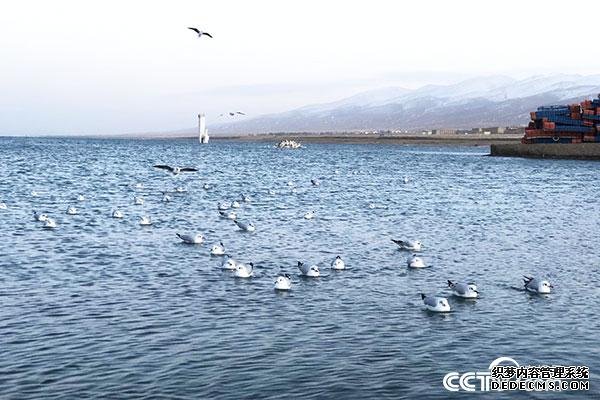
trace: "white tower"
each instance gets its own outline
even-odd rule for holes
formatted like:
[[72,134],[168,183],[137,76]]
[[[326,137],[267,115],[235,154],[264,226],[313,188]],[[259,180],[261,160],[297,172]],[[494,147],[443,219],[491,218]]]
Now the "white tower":
[[198,122],[199,126],[198,130],[199,138],[199,142],[203,144],[208,143],[209,139],[208,131],[205,126],[205,115],[203,114],[198,114],[198,118],[199,120]]

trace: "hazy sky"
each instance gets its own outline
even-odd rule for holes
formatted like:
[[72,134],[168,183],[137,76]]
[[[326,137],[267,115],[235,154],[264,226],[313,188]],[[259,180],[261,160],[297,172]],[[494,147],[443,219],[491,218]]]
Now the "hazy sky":
[[[307,104],[331,101],[372,88],[395,86],[414,88],[431,83],[451,83],[474,76],[498,74],[520,77],[544,73],[572,73],[591,74],[600,72],[600,55],[597,51],[597,19],[587,17],[600,15],[599,0],[573,2],[557,1],[329,1],[325,0],[283,1],[111,1],[18,1],[5,1],[0,9],[0,134],[105,133],[163,131],[194,127],[197,112],[206,112],[209,123],[216,121],[219,113],[239,109],[253,115],[282,111]],[[186,27],[196,26],[214,35],[214,39],[198,38]]]

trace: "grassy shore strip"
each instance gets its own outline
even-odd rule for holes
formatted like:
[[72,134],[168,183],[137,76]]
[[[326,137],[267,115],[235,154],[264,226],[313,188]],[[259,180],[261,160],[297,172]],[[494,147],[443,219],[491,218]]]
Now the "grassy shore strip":
[[522,135],[499,134],[491,135],[476,134],[462,135],[424,135],[418,134],[388,135],[382,136],[378,135],[358,134],[323,134],[319,135],[301,134],[259,134],[255,135],[227,135],[211,136],[211,140],[225,140],[259,142],[272,142],[276,143],[282,140],[294,140],[301,143],[330,143],[353,144],[393,144],[416,145],[455,145],[488,146],[492,144],[513,143],[519,143]]

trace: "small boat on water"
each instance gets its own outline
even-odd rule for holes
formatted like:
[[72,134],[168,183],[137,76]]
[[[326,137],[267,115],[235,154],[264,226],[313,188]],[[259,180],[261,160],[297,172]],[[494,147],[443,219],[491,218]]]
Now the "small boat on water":
[[276,146],[277,148],[282,149],[297,149],[302,147],[301,144],[293,140],[281,140]]

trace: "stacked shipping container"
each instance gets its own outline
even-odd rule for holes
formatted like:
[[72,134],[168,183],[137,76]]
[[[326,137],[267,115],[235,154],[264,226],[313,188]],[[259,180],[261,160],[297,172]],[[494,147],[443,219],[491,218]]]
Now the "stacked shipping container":
[[531,121],[521,142],[526,144],[543,143],[567,143],[600,142],[600,94],[597,99],[584,101],[579,104],[538,107],[537,112],[531,112]]

